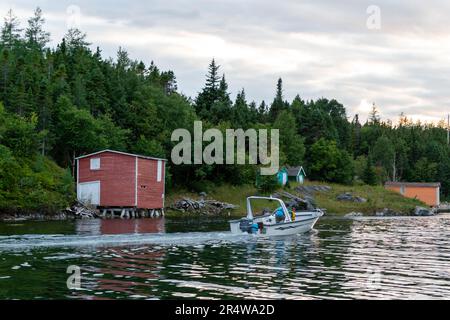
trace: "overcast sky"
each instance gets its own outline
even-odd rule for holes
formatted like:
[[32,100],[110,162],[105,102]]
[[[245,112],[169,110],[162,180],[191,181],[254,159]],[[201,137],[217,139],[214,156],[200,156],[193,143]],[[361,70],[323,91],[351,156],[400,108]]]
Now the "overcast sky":
[[350,118],[357,112],[365,119],[373,101],[377,105],[384,119],[389,118],[395,121],[401,112],[412,118],[424,121],[436,121],[444,118],[450,109],[450,2],[434,0],[417,3],[413,1],[318,0],[269,0],[110,0],[106,1],[2,0],[0,10],[4,16],[11,7],[24,25],[36,6],[41,6],[47,21],[47,30],[51,32],[53,45],[59,42],[69,26],[77,26],[88,34],[88,41],[103,49],[104,57],[114,57],[119,46],[125,48],[132,58],[149,63],[153,60],[163,70],[173,70],[177,77],[179,90],[193,98],[203,85],[208,63],[214,57],[227,77],[233,99],[239,89],[245,88],[248,100],[271,102],[278,77],[283,77],[285,98],[291,101],[297,93],[304,99],[335,98],[347,107]]

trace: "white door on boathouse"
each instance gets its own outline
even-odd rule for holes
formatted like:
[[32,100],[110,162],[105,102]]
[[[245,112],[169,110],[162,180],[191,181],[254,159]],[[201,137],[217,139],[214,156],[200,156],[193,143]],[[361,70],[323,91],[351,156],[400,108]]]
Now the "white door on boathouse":
[[100,204],[100,183],[101,182],[98,181],[94,182],[80,183],[78,184],[77,193],[77,197],[79,201],[85,203],[85,204],[98,205]]

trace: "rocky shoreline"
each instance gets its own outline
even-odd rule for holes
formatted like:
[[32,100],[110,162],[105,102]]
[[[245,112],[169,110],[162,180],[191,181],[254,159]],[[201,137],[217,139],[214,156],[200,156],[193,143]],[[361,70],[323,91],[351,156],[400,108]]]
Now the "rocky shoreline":
[[98,212],[96,209],[90,208],[76,201],[72,206],[65,209],[58,213],[49,214],[47,213],[3,213],[5,214],[0,213],[0,221],[6,221],[4,222],[13,221],[17,222],[20,221],[60,221],[67,220],[86,219],[90,219],[99,218]]
[[378,211],[373,214],[364,214],[360,212],[351,212],[343,216],[346,218],[359,217],[389,217],[412,216],[433,216],[438,214],[440,213],[436,210],[432,208],[428,208],[422,207],[417,206],[413,212],[409,214],[405,214],[396,212],[388,208],[384,208],[382,211]]
[[[64,221],[84,219],[100,219],[101,217],[96,214],[95,216],[87,217],[81,217],[72,213],[62,212],[56,214],[32,213],[4,214],[0,213],[0,221],[7,222],[36,221]],[[329,217],[342,217],[346,218],[365,217],[390,217],[423,216],[433,216],[438,215],[441,213],[427,208],[417,207],[415,213],[407,215],[402,213],[398,213],[387,208],[385,210],[371,214],[366,214],[359,212],[351,212],[343,216],[341,215],[325,214]],[[207,215],[212,216],[219,216],[216,211],[214,214],[207,214],[203,211],[198,214],[198,217]],[[191,218],[193,212],[195,215],[195,210],[189,211]],[[187,213],[182,211],[179,213]]]
[[[70,207],[55,214],[41,213],[0,213],[0,221],[10,222],[29,221],[57,221],[83,219],[93,219],[102,218],[97,209],[88,207],[80,203],[76,202]],[[170,205],[167,209],[175,211],[181,215],[216,216],[230,216],[230,212],[238,208],[239,206],[232,204],[209,199],[207,201],[205,193],[200,193],[198,200],[184,197]],[[279,197],[287,199],[286,205],[306,209],[311,209],[316,208],[315,193],[328,193],[332,188],[328,186],[299,186],[295,189],[296,195],[285,191],[276,192],[273,196]],[[338,216],[346,218],[363,217],[385,217],[408,216],[433,216],[442,212],[450,212],[450,205],[445,206],[441,208],[429,208],[417,206],[410,213],[400,212],[387,208],[371,213],[364,213],[356,211],[345,214],[334,215],[332,211],[325,215],[329,216]],[[343,202],[366,203],[367,199],[354,195],[349,192],[336,195],[336,201]]]

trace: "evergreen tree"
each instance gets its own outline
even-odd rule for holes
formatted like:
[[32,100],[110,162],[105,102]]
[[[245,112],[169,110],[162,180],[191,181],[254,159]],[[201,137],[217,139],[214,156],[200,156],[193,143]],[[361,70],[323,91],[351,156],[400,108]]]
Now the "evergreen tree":
[[362,179],[366,184],[371,185],[376,185],[377,183],[377,177],[375,168],[372,163],[372,159],[370,153],[367,158],[365,169],[364,168]]
[[297,94],[292,102],[291,107],[293,114],[297,117],[295,118],[299,120],[299,116],[304,112],[305,105],[305,101],[301,99],[301,97]]
[[218,98],[219,92],[219,80],[220,82],[219,70],[220,66],[216,64],[214,58],[209,65],[208,69],[208,73],[206,76],[206,81],[205,86],[201,92],[200,92],[195,101],[195,106],[197,113],[202,118],[207,118],[212,107]]
[[248,109],[248,122],[253,125],[257,124],[259,120],[258,109],[255,101],[253,101],[249,104]]
[[173,71],[170,70],[166,72],[162,72],[160,76],[161,80],[160,81],[165,93],[168,95],[176,92],[178,88],[176,79],[175,75]]
[[359,121],[359,116],[360,115],[356,114],[353,119],[351,125],[351,150],[352,150],[355,157],[360,155],[361,141],[361,127],[362,127]]
[[413,172],[413,177],[414,181],[421,182],[435,182],[437,177],[438,171],[438,164],[435,162],[431,161],[426,157],[421,157],[414,165]]
[[322,138],[328,140],[338,141],[338,135],[337,131],[329,114],[313,101],[309,101],[305,106],[306,107],[300,109],[299,113],[296,111],[297,122],[300,123],[299,133],[305,138],[305,145],[310,146]]
[[248,116],[248,107],[245,94],[245,90],[243,88],[237,95],[235,103],[234,102],[233,110],[232,125],[236,127],[237,128],[246,128],[248,124],[249,117]]
[[390,139],[384,135],[378,139],[373,147],[372,155],[373,159],[377,165],[382,167],[390,178],[392,182],[395,178],[396,166],[395,161],[396,156],[394,146]]
[[313,179],[339,183],[350,183],[353,179],[353,165],[350,157],[347,152],[339,149],[335,141],[332,141],[321,138],[310,147],[308,155],[308,166],[310,174],[309,176]]
[[5,47],[11,50],[14,47],[18,44],[20,39],[20,35],[22,31],[20,28],[20,22],[14,14],[11,8],[4,20],[4,24],[1,33],[1,44]]
[[211,107],[211,111],[209,113],[208,119],[214,124],[218,124],[219,122],[230,121],[232,120],[232,102],[230,98],[230,95],[228,91],[228,85],[225,78],[225,75],[223,75],[218,87],[217,94],[216,98]]
[[303,140],[297,133],[296,123],[295,118],[290,111],[286,110],[281,112],[274,124],[272,128],[279,129],[280,139],[280,146],[281,152],[285,155],[286,159],[286,164],[293,166],[298,166],[303,164],[303,158],[305,153],[305,149],[304,145]]
[[72,50],[72,51],[78,48],[82,48],[86,47],[90,45],[90,43],[86,41],[87,35],[77,28],[73,28],[69,29],[64,37],[65,41],[64,43],[68,50]]
[[38,6],[33,14],[35,15],[28,20],[28,26],[25,31],[25,36],[30,46],[35,46],[42,50],[47,44],[50,40],[50,33],[43,30],[43,26],[46,20],[42,16],[42,11]]
[[374,102],[370,113],[369,114],[369,119],[368,117],[369,124],[376,125],[380,123],[380,118],[378,109],[375,104]]
[[212,91],[216,91],[218,87],[218,84],[220,80],[219,72],[220,66],[216,64],[215,59],[213,59],[210,64],[208,68],[208,74],[206,79],[206,83],[205,87],[211,90]]
[[281,112],[289,108],[288,104],[282,99],[284,99],[283,94],[283,85],[282,80],[283,79],[279,78],[277,84],[276,95],[272,104],[271,105],[269,114],[272,121],[274,121]]
[[258,109],[258,118],[260,123],[265,123],[267,120],[267,106],[264,100],[263,100],[260,105]]

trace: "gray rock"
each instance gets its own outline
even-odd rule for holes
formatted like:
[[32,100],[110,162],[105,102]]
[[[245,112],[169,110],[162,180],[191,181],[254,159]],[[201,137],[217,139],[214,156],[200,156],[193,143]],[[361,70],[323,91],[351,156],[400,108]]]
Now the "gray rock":
[[382,216],[398,216],[402,215],[402,214],[393,210],[388,208],[384,208],[383,210],[375,213],[375,216],[381,217]]
[[305,195],[301,198],[285,191],[281,191],[274,194],[273,195],[274,197],[281,198],[285,198],[289,199],[287,206],[289,208],[294,208],[297,210],[313,210],[316,208],[316,204],[314,198],[310,195]]
[[417,216],[431,216],[435,214],[434,211],[428,208],[417,206],[416,207],[414,211],[414,215]]
[[343,217],[362,217],[363,215],[363,213],[359,212],[352,212],[347,214]]
[[62,214],[72,216],[77,219],[91,219],[98,218],[98,212],[96,209],[86,205],[80,202],[77,202],[70,207],[71,208],[66,208]]
[[4,215],[0,214],[0,221],[17,222],[23,222],[28,220],[37,221],[58,221],[72,219],[77,218],[72,214],[67,214],[64,212],[60,212],[56,214],[33,213],[26,213],[8,214]]
[[306,195],[311,195],[315,193],[316,192],[327,192],[331,190],[331,187],[326,185],[310,185],[306,186],[304,185],[300,185],[295,188],[295,191],[301,194]]
[[199,200],[195,200],[188,198],[184,198],[179,200],[170,206],[171,209],[176,210],[183,212],[204,214],[208,215],[209,214],[219,214],[226,210],[235,210],[238,206],[232,204],[221,202],[214,200],[204,200],[203,198]]
[[346,192],[337,196],[336,199],[339,201],[347,201],[352,202],[363,203],[367,202],[367,199],[361,197],[355,196],[353,196],[350,192]]
[[434,211],[436,214],[441,213],[450,213],[450,203],[446,202],[442,202],[440,205],[434,208]]

